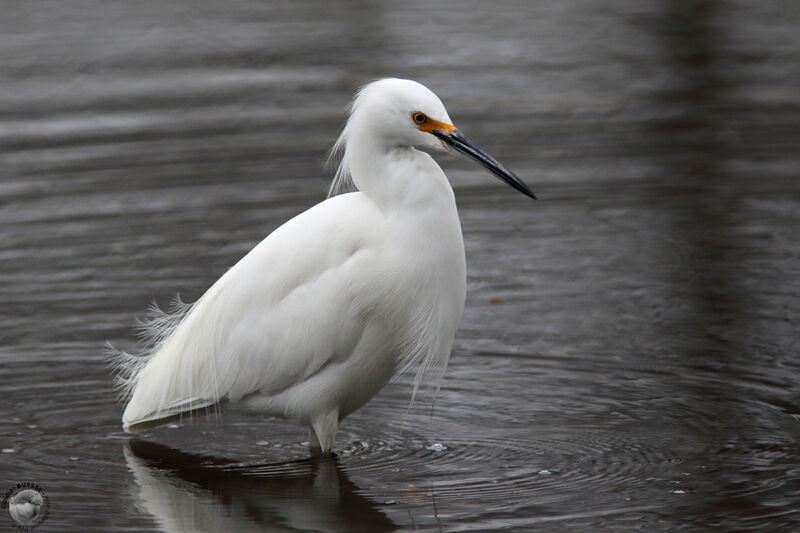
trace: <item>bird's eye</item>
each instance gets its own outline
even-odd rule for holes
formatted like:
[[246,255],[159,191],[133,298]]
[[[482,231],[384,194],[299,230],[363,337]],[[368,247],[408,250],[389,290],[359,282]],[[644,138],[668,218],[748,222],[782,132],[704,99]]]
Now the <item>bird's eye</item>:
[[419,112],[416,112],[412,113],[412,119],[418,124],[423,124],[429,119],[423,113]]

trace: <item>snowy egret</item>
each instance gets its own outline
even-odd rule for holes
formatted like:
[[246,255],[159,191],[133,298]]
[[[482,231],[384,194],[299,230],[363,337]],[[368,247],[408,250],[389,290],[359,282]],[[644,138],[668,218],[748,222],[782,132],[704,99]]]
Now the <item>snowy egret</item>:
[[[227,401],[248,410],[295,419],[308,425],[312,452],[331,453],[339,422],[368,401],[399,372],[417,367],[414,394],[428,370],[444,372],[464,305],[466,281],[464,245],[454,195],[445,174],[426,151],[455,150],[469,156],[505,182],[530,197],[536,197],[516,175],[471,142],[455,128],[438,96],[422,85],[411,80],[383,79],[364,86],[354,99],[348,120],[333,150],[342,156],[327,199],[283,224],[226,272],[198,301],[173,315],[164,315],[149,324],[154,347],[144,358],[118,353],[119,379],[129,400],[121,421],[126,432],[157,425],[185,413]],[[357,192],[337,194],[354,186]]]

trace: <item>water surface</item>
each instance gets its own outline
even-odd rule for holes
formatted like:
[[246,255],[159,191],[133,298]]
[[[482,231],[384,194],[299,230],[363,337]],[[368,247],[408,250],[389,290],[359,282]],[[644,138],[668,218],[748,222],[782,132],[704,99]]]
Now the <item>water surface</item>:
[[[789,531],[800,528],[800,377],[798,319],[800,311],[800,155],[800,50],[799,13],[793,2],[511,2],[490,12],[481,2],[241,2],[222,5],[214,2],[131,2],[8,3],[0,25],[0,492],[20,480],[37,481],[51,498],[50,516],[40,531]],[[335,461],[308,461],[305,430],[289,422],[236,414],[145,432],[133,440],[120,431],[121,411],[104,358],[104,343],[135,348],[135,320],[154,298],[165,307],[177,292],[190,302],[270,231],[323,198],[330,174],[322,165],[344,119],[344,107],[357,85],[386,74],[418,79],[440,94],[457,125],[526,180],[541,199],[534,203],[464,160],[440,159],[456,190],[467,251],[469,296],[447,375],[434,404],[425,398],[409,407],[410,379],[403,378],[343,422]]]

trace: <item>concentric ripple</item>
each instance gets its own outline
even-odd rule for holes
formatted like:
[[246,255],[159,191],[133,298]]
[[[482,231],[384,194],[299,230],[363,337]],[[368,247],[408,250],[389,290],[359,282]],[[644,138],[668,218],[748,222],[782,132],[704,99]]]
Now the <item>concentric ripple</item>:
[[419,490],[418,483],[423,479],[425,488],[438,503],[471,506],[479,502],[498,513],[532,505],[540,499],[546,502],[574,497],[575,486],[594,493],[616,494],[629,493],[631,500],[637,491],[660,484],[666,490],[671,480],[684,481],[679,471],[680,461],[674,454],[644,442],[629,442],[611,433],[586,433],[581,443],[569,438],[536,438],[522,432],[496,436],[456,438],[439,441],[420,439],[355,441],[344,447],[341,454],[345,470],[354,477],[381,479],[390,478],[415,484],[413,491]]

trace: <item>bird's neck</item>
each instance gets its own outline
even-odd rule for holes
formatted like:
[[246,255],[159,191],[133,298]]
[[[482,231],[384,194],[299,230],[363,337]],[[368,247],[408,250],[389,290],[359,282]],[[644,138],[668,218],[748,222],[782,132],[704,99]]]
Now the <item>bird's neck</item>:
[[358,143],[359,149],[356,157],[349,157],[348,163],[352,178],[358,189],[365,193],[383,209],[388,210],[410,208],[414,209],[427,208],[441,209],[455,207],[453,192],[445,175],[436,162],[426,153],[410,147],[382,145],[379,139],[366,139]]

